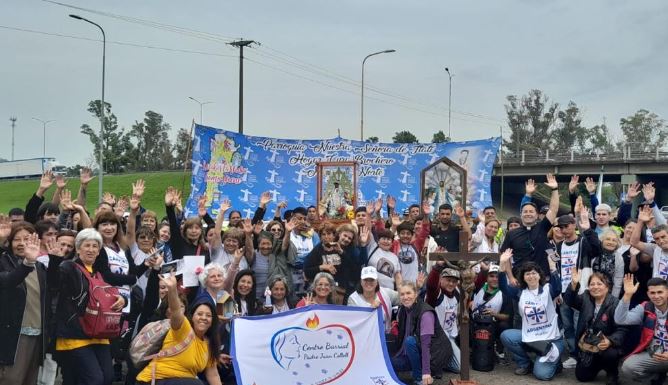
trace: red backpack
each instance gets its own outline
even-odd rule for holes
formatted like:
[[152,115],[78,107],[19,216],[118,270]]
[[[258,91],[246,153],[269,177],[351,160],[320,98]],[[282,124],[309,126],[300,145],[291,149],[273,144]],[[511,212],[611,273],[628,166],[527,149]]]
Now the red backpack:
[[117,300],[119,293],[117,288],[106,283],[98,271],[92,277],[85,267],[75,263],[82,273],[88,282],[88,299],[84,314],[78,318],[83,331],[89,338],[114,338],[120,336],[121,326],[121,318],[122,312],[116,312],[111,309],[113,305]]

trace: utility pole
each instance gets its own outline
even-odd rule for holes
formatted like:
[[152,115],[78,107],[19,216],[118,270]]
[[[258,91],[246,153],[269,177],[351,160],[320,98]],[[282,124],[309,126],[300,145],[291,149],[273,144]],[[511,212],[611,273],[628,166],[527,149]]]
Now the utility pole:
[[500,131],[501,143],[499,155],[499,161],[501,168],[501,195],[500,208],[500,212],[503,213],[504,205],[504,174],[503,153],[503,128],[504,127],[500,126]]
[[238,130],[239,133],[243,134],[243,47],[248,46],[256,42],[252,40],[239,40],[228,44],[239,48],[240,52],[239,81],[239,107]]
[[17,117],[15,116],[11,116],[9,120],[11,121],[12,132],[11,149],[11,160],[14,161],[14,142],[15,124],[17,120]]
[[455,75],[452,75],[448,67],[445,67],[445,70],[448,75],[449,79],[449,87],[448,108],[448,137],[452,143],[451,128],[451,109],[452,87],[452,77]]

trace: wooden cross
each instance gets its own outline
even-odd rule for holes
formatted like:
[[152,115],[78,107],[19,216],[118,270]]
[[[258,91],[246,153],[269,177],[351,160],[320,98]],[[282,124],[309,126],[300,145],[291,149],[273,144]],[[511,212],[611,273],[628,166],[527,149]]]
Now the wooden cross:
[[490,260],[498,263],[499,257],[499,253],[474,253],[468,252],[468,233],[460,230],[459,237],[459,252],[433,252],[429,254],[429,261],[446,261],[448,266],[460,271],[460,277],[459,288],[462,295],[459,302],[460,334],[461,367],[460,370],[460,379],[451,379],[450,385],[466,385],[478,384],[478,382],[470,380],[470,358],[469,335],[470,330],[468,310],[467,306],[475,288],[474,283],[475,275],[472,270],[473,265],[484,260]]

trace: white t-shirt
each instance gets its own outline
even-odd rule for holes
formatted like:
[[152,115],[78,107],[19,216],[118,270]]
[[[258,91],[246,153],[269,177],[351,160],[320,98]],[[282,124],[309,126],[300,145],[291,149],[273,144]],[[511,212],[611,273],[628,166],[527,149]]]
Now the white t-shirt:
[[572,276],[573,270],[577,268],[580,243],[579,240],[571,245],[567,245],[564,241],[561,248],[561,271],[562,293],[564,293],[570,284],[572,280]]
[[[382,311],[385,325],[385,331],[389,331],[391,329],[392,307],[399,303],[399,296],[397,292],[393,290],[381,287],[379,291],[376,294],[376,298],[381,304],[380,306]],[[349,296],[347,304],[348,306],[371,307],[371,304],[364,299],[363,295],[355,291]],[[382,302],[380,297],[382,297]]]
[[550,286],[547,284],[542,287],[542,291],[539,289],[534,290],[524,289],[521,294],[519,299],[518,306],[522,320],[522,342],[551,341],[561,337],[558,324],[558,317],[553,300],[550,294]]
[[446,335],[450,337],[455,337],[459,334],[458,321],[459,302],[455,295],[451,298],[443,294],[441,303],[437,305],[434,309],[437,315],[438,320]]
[[401,272],[401,266],[396,255],[390,251],[385,251],[377,247],[377,243],[372,239],[367,246],[367,251],[370,258],[368,264],[366,265],[375,267],[378,273],[378,281],[380,286],[389,289],[394,289],[395,282],[394,277],[397,272]]
[[[489,309],[493,312],[499,314],[502,308],[503,302],[503,296],[501,291],[499,289],[497,292],[486,304],[484,300],[485,291],[483,286],[474,296],[473,301],[473,309],[478,310],[481,314],[485,309]],[[480,306],[485,303],[482,307]]]
[[409,281],[416,282],[418,276],[419,270],[419,261],[418,254],[415,248],[411,243],[407,245],[399,243],[399,245],[397,257],[400,263],[401,267],[402,279]]
[[[123,249],[120,247],[118,252],[111,248],[106,246],[104,246],[108,259],[108,264],[111,272],[117,274],[129,275],[129,263],[127,258]],[[123,313],[130,313],[131,297],[131,289],[129,285],[124,285],[122,286],[117,286],[120,295],[126,298],[128,304],[123,309]]]
[[668,252],[664,252],[660,247],[654,244],[650,244],[651,247],[653,247],[653,273],[652,277],[659,277],[663,279],[668,279]]
[[[234,260],[234,255],[226,252],[222,246],[213,250],[211,257],[211,262],[216,263],[223,267],[226,272],[228,267]],[[239,264],[239,270],[249,269],[249,266],[245,256],[241,260]]]

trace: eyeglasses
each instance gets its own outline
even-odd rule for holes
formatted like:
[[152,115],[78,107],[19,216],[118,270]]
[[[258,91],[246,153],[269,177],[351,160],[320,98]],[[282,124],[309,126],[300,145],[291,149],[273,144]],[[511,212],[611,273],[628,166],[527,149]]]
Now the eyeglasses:
[[271,227],[270,232],[280,232],[283,231],[279,228],[272,228]]

